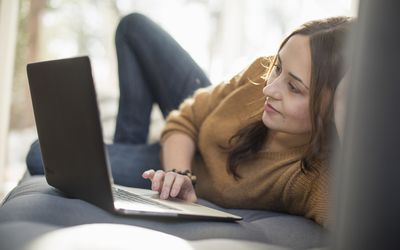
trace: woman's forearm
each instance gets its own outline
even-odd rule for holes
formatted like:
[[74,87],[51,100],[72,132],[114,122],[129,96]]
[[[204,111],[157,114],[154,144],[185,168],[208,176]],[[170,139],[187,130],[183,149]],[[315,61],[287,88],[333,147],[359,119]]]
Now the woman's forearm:
[[163,167],[165,171],[176,169],[182,171],[191,169],[191,164],[195,151],[195,143],[192,138],[187,135],[183,133],[176,133],[167,138],[167,139],[162,145],[162,155]]

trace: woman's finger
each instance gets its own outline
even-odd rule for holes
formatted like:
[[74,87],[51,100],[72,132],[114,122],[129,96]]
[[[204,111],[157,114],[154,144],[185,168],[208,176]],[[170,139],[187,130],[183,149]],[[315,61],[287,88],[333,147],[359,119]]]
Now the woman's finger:
[[197,197],[193,186],[191,181],[189,177],[185,176],[181,176],[183,177],[183,182],[181,185],[180,191],[177,196],[177,198],[187,201],[191,202],[195,202],[197,201]]
[[178,197],[184,200],[191,202],[197,202],[197,197],[194,188],[190,179],[189,178],[185,178],[185,180],[183,184],[182,183],[181,191]]
[[186,177],[181,175],[177,175],[175,178],[175,180],[171,188],[170,195],[171,197],[175,197],[180,193],[181,189]]
[[197,197],[195,192],[193,191],[189,192],[188,191],[185,195],[184,200],[194,203],[198,202],[197,201]]
[[159,171],[156,171],[152,179],[152,190],[161,192],[160,191],[164,181],[165,172],[161,170],[157,170]]
[[167,172],[165,175],[163,184],[162,189],[160,194],[160,198],[162,199],[166,199],[169,197],[171,188],[176,178],[177,174],[172,172]]
[[144,172],[143,172],[142,176],[143,178],[152,180],[154,176],[155,172],[153,169],[150,169],[146,171]]

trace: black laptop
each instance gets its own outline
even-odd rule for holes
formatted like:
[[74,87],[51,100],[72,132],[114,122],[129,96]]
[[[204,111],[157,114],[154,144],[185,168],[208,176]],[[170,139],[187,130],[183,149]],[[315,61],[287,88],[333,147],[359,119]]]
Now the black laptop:
[[239,216],[173,198],[166,200],[160,199],[158,193],[148,190],[125,187],[113,184],[110,168],[104,144],[96,95],[89,57],[79,57],[28,64],[27,70],[35,118],[44,166],[46,179],[49,184],[71,197],[82,199],[108,211],[122,214],[181,217],[218,220],[241,220]]

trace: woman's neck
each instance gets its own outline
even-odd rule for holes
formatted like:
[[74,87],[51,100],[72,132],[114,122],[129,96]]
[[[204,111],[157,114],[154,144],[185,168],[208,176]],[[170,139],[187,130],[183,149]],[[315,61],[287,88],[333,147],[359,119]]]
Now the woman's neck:
[[267,151],[272,152],[284,152],[290,149],[291,149],[302,146],[308,143],[309,141],[310,135],[309,133],[305,134],[291,134],[269,130],[268,135],[267,141],[266,141],[264,149]]

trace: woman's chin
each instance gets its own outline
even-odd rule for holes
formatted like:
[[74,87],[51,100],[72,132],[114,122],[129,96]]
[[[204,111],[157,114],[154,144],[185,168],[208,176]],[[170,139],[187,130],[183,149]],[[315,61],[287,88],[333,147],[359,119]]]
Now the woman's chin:
[[266,112],[265,110],[262,115],[262,120],[265,126],[269,128],[271,128],[273,124],[272,123],[271,119]]
[[272,116],[272,118],[267,112],[266,114],[265,110],[262,116],[262,121],[267,128],[271,131],[282,131],[282,127],[280,126],[279,125],[278,121],[276,120],[277,118],[276,116]]

